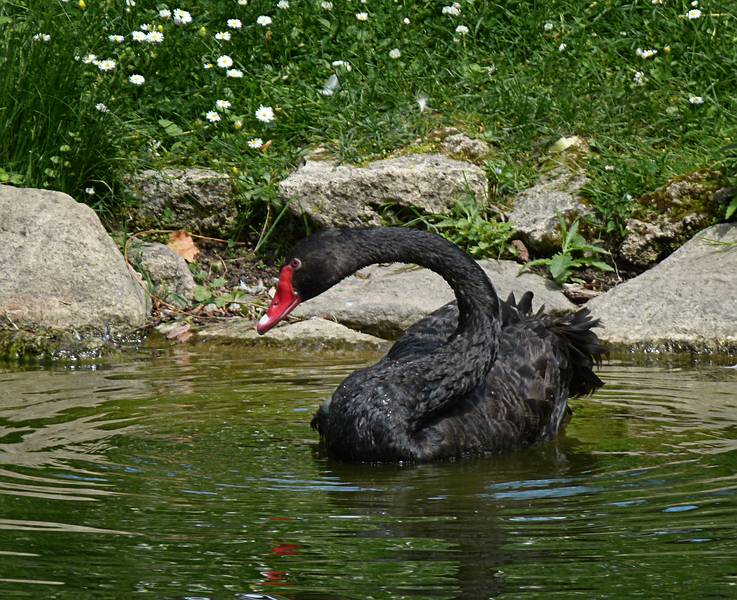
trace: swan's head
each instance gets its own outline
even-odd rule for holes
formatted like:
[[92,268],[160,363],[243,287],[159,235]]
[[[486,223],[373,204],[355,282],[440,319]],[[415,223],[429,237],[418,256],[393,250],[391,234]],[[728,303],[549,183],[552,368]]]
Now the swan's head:
[[356,270],[353,264],[354,253],[350,245],[350,235],[343,230],[329,230],[309,237],[298,243],[289,254],[281,269],[275,294],[267,311],[258,322],[257,328],[258,334],[264,334],[287,316],[302,302],[319,295]]

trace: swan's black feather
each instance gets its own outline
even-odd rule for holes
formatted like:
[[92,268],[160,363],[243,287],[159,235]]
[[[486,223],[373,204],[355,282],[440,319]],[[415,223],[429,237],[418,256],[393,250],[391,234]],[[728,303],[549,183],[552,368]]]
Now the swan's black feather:
[[533,293],[527,292],[517,301],[513,295],[501,302],[483,269],[455,246],[430,233],[400,229],[378,228],[319,234],[299,244],[290,259],[299,258],[303,268],[294,274],[296,290],[304,297],[314,297],[360,267],[376,262],[397,261],[419,263],[441,274],[455,290],[457,301],[447,304],[411,326],[376,365],[352,373],[338,388],[331,399],[321,406],[312,421],[330,455],[353,461],[421,461],[514,449],[555,437],[565,419],[569,396],[590,393],[603,384],[593,370],[606,352],[592,329],[600,324],[584,309],[567,316],[553,317],[532,309]]
[[[396,458],[402,460],[428,460],[465,454],[496,452],[523,447],[555,436],[569,411],[567,397],[589,394],[603,384],[592,369],[607,352],[591,329],[599,325],[585,308],[571,315],[552,317],[540,312],[532,314],[532,292],[526,292],[517,304],[512,296],[502,308],[503,325],[499,342],[498,356],[483,385],[443,414],[426,415],[415,431],[416,445],[407,445],[413,454]],[[352,374],[342,385],[349,390],[365,390],[369,386],[380,386],[383,373],[406,360],[437,351],[456,330],[458,323],[458,306],[452,301],[411,326],[376,365]],[[312,427],[322,433],[326,428],[330,402],[322,406],[312,421]],[[357,447],[339,444],[343,458],[366,459]],[[345,440],[352,439],[346,431]]]

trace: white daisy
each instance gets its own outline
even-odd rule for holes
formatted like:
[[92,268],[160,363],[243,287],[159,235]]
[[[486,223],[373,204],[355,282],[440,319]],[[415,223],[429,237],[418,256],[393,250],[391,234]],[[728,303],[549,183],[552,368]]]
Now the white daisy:
[[320,5],[322,9],[327,10],[329,11],[333,9],[333,3],[329,1],[322,1]]
[[565,43],[561,43],[558,48],[558,51],[561,52],[565,51],[567,47],[567,44]]
[[227,21],[227,25],[229,28],[236,29],[241,29],[242,25],[242,22],[238,19],[228,19]]
[[702,11],[698,9],[693,9],[688,11],[687,16],[689,20],[694,20],[699,19],[702,15]]
[[689,95],[689,103],[692,105],[700,105],[704,103],[703,97],[691,95],[690,97]]
[[92,54],[87,54],[82,58],[82,62],[85,64],[97,64],[97,59],[96,55]]
[[231,57],[227,55],[223,55],[219,57],[218,58],[216,62],[217,62],[218,67],[223,68],[228,68],[232,66],[233,65],[233,61]]
[[636,48],[636,55],[644,59],[647,59],[657,55],[658,51],[656,49],[652,49],[644,50],[640,48]]
[[163,42],[164,38],[163,33],[155,30],[147,33],[146,36],[146,41],[149,43],[158,44]]
[[231,102],[227,100],[222,100],[218,99],[217,101],[216,99],[215,105],[218,110],[223,110],[223,111],[227,110],[231,108]]
[[261,148],[263,145],[263,140],[260,138],[253,138],[249,140],[248,140],[247,144],[250,148],[257,149]]
[[289,9],[290,6],[288,0],[281,0],[277,3],[277,7],[280,9],[285,10]]
[[184,10],[178,9],[173,10],[173,19],[176,25],[183,25],[191,23],[192,18],[189,12]]
[[397,48],[395,48],[389,51],[389,57],[393,59],[397,59],[401,57],[401,51]]
[[260,121],[266,123],[273,121],[275,117],[272,107],[260,105],[258,109],[255,113],[256,118]]
[[132,39],[137,42],[145,42],[146,40],[146,35],[147,34],[142,31],[133,31],[131,35]]
[[143,85],[145,82],[145,77],[139,74],[133,74],[129,76],[129,82],[135,85]]
[[222,119],[221,118],[218,112],[214,111],[208,111],[206,114],[206,118],[209,122],[214,123],[218,122]]
[[241,78],[243,77],[243,73],[241,70],[237,69],[228,69],[226,72],[226,76],[232,78]]
[[169,19],[172,15],[171,11],[168,9],[161,9],[158,14],[160,18],[165,19]]
[[107,106],[103,103],[98,103],[95,105],[95,109],[102,113],[106,113],[110,111],[109,110]]
[[108,35],[108,40],[113,43],[123,43],[125,40],[124,36],[120,35]]
[[543,27],[544,31],[551,31],[554,27],[553,23],[549,21],[545,22]]
[[229,41],[231,40],[231,36],[230,32],[225,31],[227,32],[217,32],[214,36],[216,40],[225,41]]
[[49,42],[51,38],[50,34],[38,33],[31,38],[35,41],[38,41]]
[[356,19],[360,21],[367,21],[369,17],[367,12],[360,12],[355,14]]
[[456,16],[460,15],[460,8],[453,5],[451,6],[444,6],[442,9],[442,14],[446,14],[450,16]]
[[455,30],[457,34],[463,35],[467,34],[469,31],[468,27],[464,25],[458,25]]
[[633,80],[635,84],[641,86],[645,84],[646,80],[645,74],[641,71],[636,71],[633,77]]
[[115,60],[109,59],[105,59],[98,62],[97,65],[100,71],[111,71],[116,68],[116,64]]
[[266,27],[272,24],[272,20],[271,17],[263,15],[258,17],[256,21],[258,25],[263,26],[261,27]]
[[248,4],[248,0],[238,0],[238,4],[242,6],[246,6]]
[[86,193],[91,196],[95,194],[95,190],[94,187],[89,187],[85,188],[85,190]]

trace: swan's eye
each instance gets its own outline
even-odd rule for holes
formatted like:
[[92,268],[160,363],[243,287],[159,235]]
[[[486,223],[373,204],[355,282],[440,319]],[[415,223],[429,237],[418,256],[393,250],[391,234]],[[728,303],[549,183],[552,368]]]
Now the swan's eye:
[[301,268],[302,264],[301,260],[298,258],[293,258],[291,262],[290,263],[291,268],[295,271],[299,270]]

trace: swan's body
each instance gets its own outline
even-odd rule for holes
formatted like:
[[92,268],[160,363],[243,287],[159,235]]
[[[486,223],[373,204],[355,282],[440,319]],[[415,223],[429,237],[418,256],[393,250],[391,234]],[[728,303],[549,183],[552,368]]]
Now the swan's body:
[[519,300],[501,301],[483,270],[460,249],[433,234],[405,229],[379,228],[355,230],[333,230],[312,236],[296,246],[281,273],[277,294],[268,312],[258,324],[262,334],[305,299],[312,298],[362,267],[377,262],[411,262],[425,266],[442,275],[455,291],[457,299],[412,326],[377,364],[351,374],[319,409],[312,422],[330,455],[353,461],[420,461],[515,449],[555,436],[565,418],[568,396],[589,393],[602,384],[591,368],[605,351],[590,328],[596,325],[585,309],[570,316],[555,318],[531,311],[531,292]]

